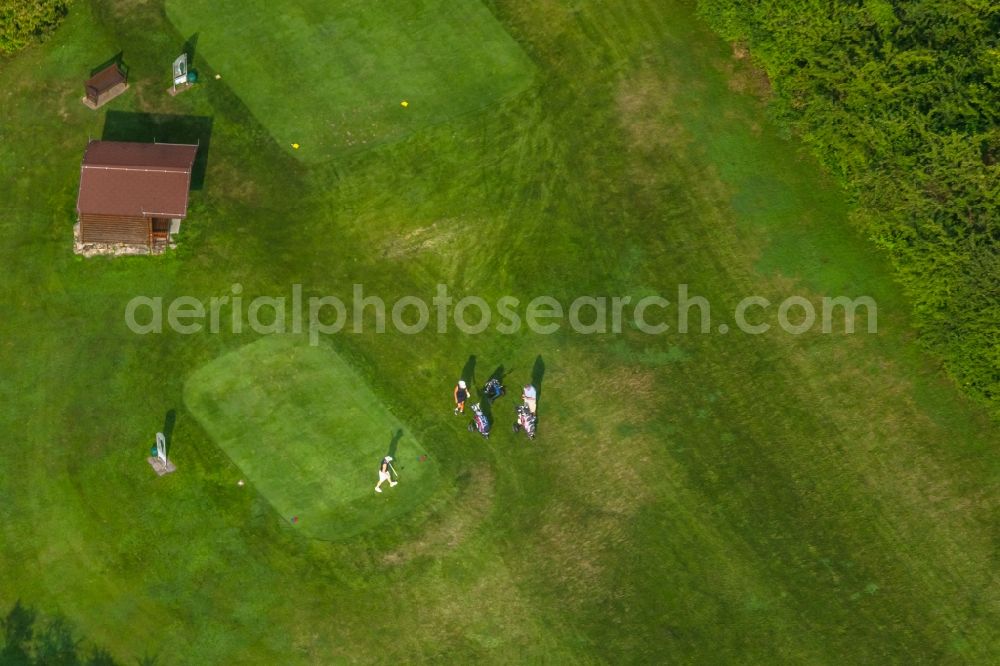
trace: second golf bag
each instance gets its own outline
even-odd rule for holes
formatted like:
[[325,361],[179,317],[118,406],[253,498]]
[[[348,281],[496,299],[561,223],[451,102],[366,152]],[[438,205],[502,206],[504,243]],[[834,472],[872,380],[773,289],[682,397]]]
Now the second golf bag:
[[483,388],[482,393],[490,403],[501,397],[505,394],[505,388],[497,378],[491,378],[485,385]]
[[485,438],[489,438],[490,428],[490,424],[489,420],[483,411],[479,403],[471,405],[471,410],[473,414],[473,421],[469,423],[468,428],[469,432],[477,432]]
[[537,416],[531,413],[530,409],[525,403],[516,408],[517,419],[513,425],[513,432],[517,433],[523,430],[529,439],[534,439],[537,422]]

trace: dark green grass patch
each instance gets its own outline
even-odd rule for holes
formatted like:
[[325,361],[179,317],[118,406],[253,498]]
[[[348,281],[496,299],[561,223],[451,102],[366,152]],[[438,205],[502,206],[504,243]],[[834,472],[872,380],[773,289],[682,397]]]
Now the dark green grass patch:
[[[404,425],[387,410],[362,379],[335,352],[324,347],[310,347],[291,337],[269,337],[223,356],[198,370],[186,383],[185,403],[205,429],[284,518],[311,536],[334,540],[346,538],[409,511],[434,491],[439,478],[435,462]],[[380,458],[391,453],[396,459],[394,467],[406,480],[393,488],[384,483],[381,496],[374,492]]]
[[264,0],[168,0],[167,15],[184,35],[196,35],[196,64],[206,62],[237,93],[282,146],[308,162],[320,161],[403,137],[413,131],[482,108],[523,89],[532,79],[532,66],[525,53],[479,0],[432,0],[372,2],[361,0],[333,3],[316,0],[299,0],[277,3]]

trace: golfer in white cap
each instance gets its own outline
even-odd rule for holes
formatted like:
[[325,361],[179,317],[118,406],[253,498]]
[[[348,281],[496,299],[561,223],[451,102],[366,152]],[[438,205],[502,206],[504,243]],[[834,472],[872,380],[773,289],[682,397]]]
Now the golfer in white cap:
[[455,415],[463,414],[465,403],[469,395],[466,383],[464,380],[459,380],[454,390],[454,398],[456,406],[454,411]]
[[382,483],[388,481],[391,487],[394,487],[398,482],[392,480],[390,475],[391,463],[393,459],[391,456],[387,456],[382,459],[379,469],[379,480],[375,488],[375,492],[382,493],[381,487]]

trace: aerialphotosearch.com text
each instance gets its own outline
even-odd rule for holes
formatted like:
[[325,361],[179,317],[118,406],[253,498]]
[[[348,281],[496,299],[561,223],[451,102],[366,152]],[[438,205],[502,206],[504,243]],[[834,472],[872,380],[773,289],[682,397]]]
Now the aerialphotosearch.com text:
[[347,332],[358,333],[395,331],[409,336],[428,332],[447,333],[451,326],[471,336],[491,328],[502,334],[517,334],[525,329],[544,336],[566,329],[585,335],[620,333],[627,329],[650,335],[740,332],[757,336],[776,329],[795,336],[814,330],[823,333],[854,333],[856,320],[862,318],[866,332],[877,333],[877,305],[871,297],[824,297],[817,302],[793,294],[777,303],[758,295],[741,298],[726,322],[712,321],[713,310],[707,298],[691,294],[687,284],[679,284],[673,301],[661,295],[629,296],[582,295],[568,302],[543,294],[527,300],[504,295],[492,303],[481,297],[467,295],[456,299],[442,283],[431,298],[405,295],[389,303],[364,289],[362,284],[353,284],[350,300],[331,295],[305,297],[302,284],[293,285],[289,296],[244,297],[242,284],[233,284],[227,294],[202,300],[185,295],[165,302],[164,297],[141,295],[129,300],[125,310],[125,323],[132,332],[143,335],[171,332],[186,334],[254,331],[258,334],[308,333],[310,344],[318,344],[322,337]]

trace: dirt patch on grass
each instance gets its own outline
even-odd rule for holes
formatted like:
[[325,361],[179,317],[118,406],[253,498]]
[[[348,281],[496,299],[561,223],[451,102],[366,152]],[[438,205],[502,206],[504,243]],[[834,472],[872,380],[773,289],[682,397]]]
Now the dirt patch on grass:
[[674,107],[680,91],[680,84],[677,79],[651,67],[645,67],[620,83],[616,98],[616,104],[621,124],[626,132],[631,148],[645,154],[667,148],[677,151],[685,150],[692,141]]
[[733,42],[732,47],[732,59],[719,63],[718,66],[726,73],[728,86],[732,91],[749,94],[762,100],[768,100],[773,94],[772,84],[766,72],[752,61],[749,49],[744,42]]
[[[475,576],[429,576],[421,580],[420,597],[409,601],[419,610],[394,623],[393,630],[405,637],[416,636],[409,658],[416,654],[427,654],[427,645],[447,646],[461,645],[466,656],[477,653],[489,655],[488,661],[511,662],[509,655],[519,655],[517,661],[536,663],[529,655],[541,654],[554,663],[572,663],[568,656],[559,653],[560,647],[548,637],[552,629],[551,620],[543,623],[528,593],[519,588],[502,559],[491,556],[475,560]],[[455,662],[453,655],[443,651],[430,661]],[[450,570],[462,570],[466,565],[452,560],[443,565]]]
[[568,383],[576,388],[573,400],[584,406],[578,414],[569,413],[569,422],[563,423],[564,416],[555,415],[551,428],[567,432],[573,431],[573,423],[587,422],[590,428],[583,441],[573,442],[573,450],[567,452],[557,470],[557,478],[568,487],[578,486],[578,479],[588,478],[586,498],[604,511],[617,514],[630,513],[636,504],[648,498],[646,487],[641,482],[641,466],[652,459],[651,441],[639,434],[622,435],[619,427],[625,423],[633,433],[641,432],[657,412],[656,373],[650,370],[631,366],[620,366],[606,369],[598,383],[582,377]]
[[[657,413],[657,373],[641,367],[615,366],[604,369],[598,382],[582,375],[595,370],[592,362],[566,362],[566,367],[580,368],[543,395],[539,404],[540,428],[539,442],[552,447],[545,439],[545,429],[561,432],[581,432],[577,438],[559,441],[562,450],[548,450],[556,462],[552,463],[554,485],[560,488],[559,496],[547,504],[536,536],[538,552],[546,553],[546,567],[553,584],[564,586],[570,598],[587,599],[598,590],[605,590],[608,571],[626,549],[630,538],[632,518],[641,507],[654,499],[649,468],[658,443],[643,431]],[[581,405],[579,410],[547,416],[544,410],[545,400]],[[558,395],[563,386],[573,387],[573,397]],[[628,429],[628,435],[622,431],[623,423]]]
[[226,163],[213,165],[212,171],[213,187],[215,191],[225,194],[225,198],[251,204],[259,199],[259,189],[257,183],[252,179],[232,168]]
[[473,469],[470,473],[470,477],[452,503],[452,507],[442,518],[431,525],[419,539],[386,554],[382,558],[382,563],[391,566],[402,565],[420,556],[429,555],[438,556],[442,553],[453,550],[461,545],[474,528],[488,516],[493,504],[495,489],[495,474],[484,464]]
[[461,230],[466,224],[464,220],[450,219],[439,220],[428,226],[418,228],[403,235],[391,239],[383,246],[382,255],[387,258],[398,258],[411,256],[426,252],[438,252],[458,238]]
[[533,2],[502,3],[502,6],[491,10],[506,23],[510,23],[513,28],[513,35],[520,43],[525,41],[538,46],[541,50],[548,51],[555,50],[561,36],[573,27],[574,19],[577,13],[573,6],[559,0],[537,0]]
[[551,519],[541,526],[538,537],[538,552],[545,553],[549,575],[553,583],[564,589],[568,598],[586,599],[596,592],[604,593],[606,589],[606,571],[612,560],[620,554],[628,539],[627,517],[617,513],[600,514],[561,500],[546,508],[546,516]]

